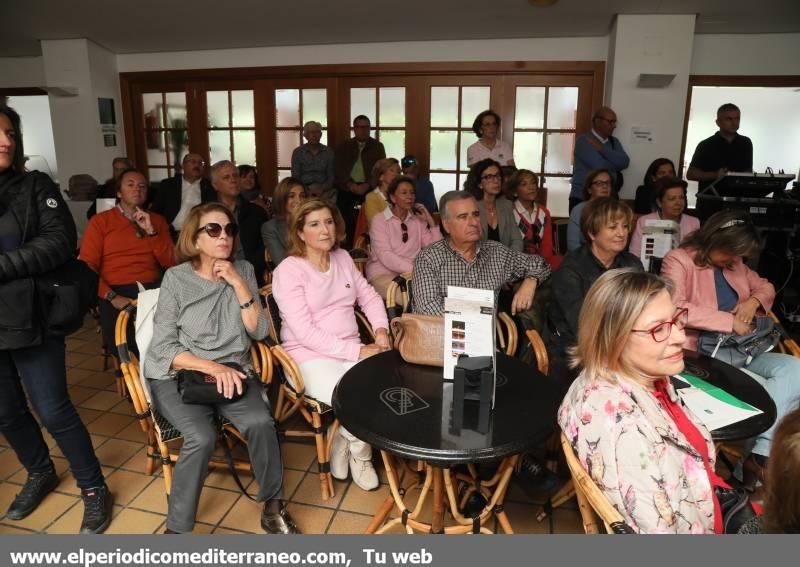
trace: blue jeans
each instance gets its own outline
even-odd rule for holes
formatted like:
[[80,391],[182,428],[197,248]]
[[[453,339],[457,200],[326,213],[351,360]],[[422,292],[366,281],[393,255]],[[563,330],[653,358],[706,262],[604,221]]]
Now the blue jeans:
[[67,391],[64,340],[59,337],[47,337],[41,345],[14,350],[0,351],[0,430],[4,435],[28,473],[47,472],[52,466],[48,449],[39,426],[28,408],[28,399],[45,427],[53,437],[69,463],[79,488],[84,489],[101,486],[104,480],[89,434],[70,399]]
[[775,403],[777,410],[777,420],[770,429],[755,438],[752,452],[764,456],[769,456],[771,441],[777,424],[790,412],[797,408],[800,401],[800,358],[789,355],[771,352],[762,354],[752,361],[750,365],[742,370],[750,375],[765,388]]

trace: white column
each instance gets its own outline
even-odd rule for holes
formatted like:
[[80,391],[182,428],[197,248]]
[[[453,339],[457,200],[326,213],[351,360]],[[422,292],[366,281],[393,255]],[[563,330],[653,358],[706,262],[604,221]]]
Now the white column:
[[[679,169],[680,154],[688,81],[691,66],[695,21],[696,15],[617,15],[610,37],[605,95],[606,103],[619,115],[615,135],[622,143],[631,159],[631,165],[624,172],[625,181],[621,196],[625,198],[633,198],[637,186],[641,184],[647,168],[654,159],[661,157],[670,158]],[[675,76],[667,86],[656,88],[645,88],[638,86],[641,74]],[[633,138],[632,130],[635,126],[652,132],[652,141],[638,141]]]
[[[70,176],[77,174],[90,174],[102,184],[111,174],[113,157],[125,155],[125,144],[123,131],[116,55],[86,39],[42,40],[45,86],[49,93],[54,139],[62,189],[67,189]],[[113,98],[117,122],[116,133],[116,146],[105,147],[99,113],[98,98]],[[88,207],[89,202],[69,202],[80,231],[85,223],[85,211]]]

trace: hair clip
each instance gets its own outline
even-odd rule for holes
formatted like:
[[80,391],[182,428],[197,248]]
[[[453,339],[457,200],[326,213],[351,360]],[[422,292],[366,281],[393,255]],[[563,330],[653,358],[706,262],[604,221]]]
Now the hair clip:
[[745,221],[741,219],[733,219],[728,221],[719,227],[720,230],[723,229],[743,224],[745,224]]

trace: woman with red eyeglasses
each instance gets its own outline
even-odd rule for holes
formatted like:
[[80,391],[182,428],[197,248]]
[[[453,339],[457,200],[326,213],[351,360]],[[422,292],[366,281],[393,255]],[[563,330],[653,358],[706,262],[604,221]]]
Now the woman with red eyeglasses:
[[[183,434],[184,442],[174,470],[174,478],[168,504],[167,533],[187,533],[193,530],[199,498],[208,470],[208,460],[215,448],[217,433],[215,415],[229,419],[244,437],[259,490],[257,500],[264,503],[260,526],[268,533],[300,533],[282,501],[282,469],[280,449],[273,419],[250,361],[250,344],[266,337],[268,325],[261,305],[253,266],[245,260],[233,260],[240,231],[232,212],[220,203],[208,203],[192,209],[183,225],[176,248],[178,265],[168,270],[163,278],[154,319],[153,339],[143,362],[143,374],[148,380],[155,408]],[[185,369],[199,371],[213,378],[225,399],[243,393],[242,397],[229,403],[212,405],[184,403],[178,390],[176,372]]]
[[626,268],[608,271],[599,277],[588,293],[581,309],[577,345],[572,354],[571,365],[583,368],[564,398],[558,414],[558,422],[578,458],[596,484],[635,532],[645,534],[666,533],[681,534],[724,533],[721,499],[726,502],[730,489],[715,473],[715,448],[708,430],[685,406],[670,383],[670,377],[684,370],[683,348],[686,338],[687,310],[676,307],[666,281],[652,274]]
[[391,205],[373,218],[370,230],[371,253],[365,270],[368,281],[385,300],[388,285],[396,276],[412,270],[414,259],[420,250],[441,238],[440,230],[432,216],[425,206],[415,202],[415,190],[414,179],[406,176],[400,176],[391,182],[387,191]]

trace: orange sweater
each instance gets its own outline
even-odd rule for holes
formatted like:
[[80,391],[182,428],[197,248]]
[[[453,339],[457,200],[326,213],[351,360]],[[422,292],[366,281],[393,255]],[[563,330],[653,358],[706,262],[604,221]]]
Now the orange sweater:
[[150,212],[151,222],[158,234],[150,237],[137,238],[135,229],[116,206],[115,208],[96,215],[89,221],[81,243],[80,256],[99,276],[98,296],[102,298],[111,290],[111,286],[134,283],[138,281],[143,283],[155,281],[160,278],[164,270],[175,265],[174,247],[166,220],[158,214]]

